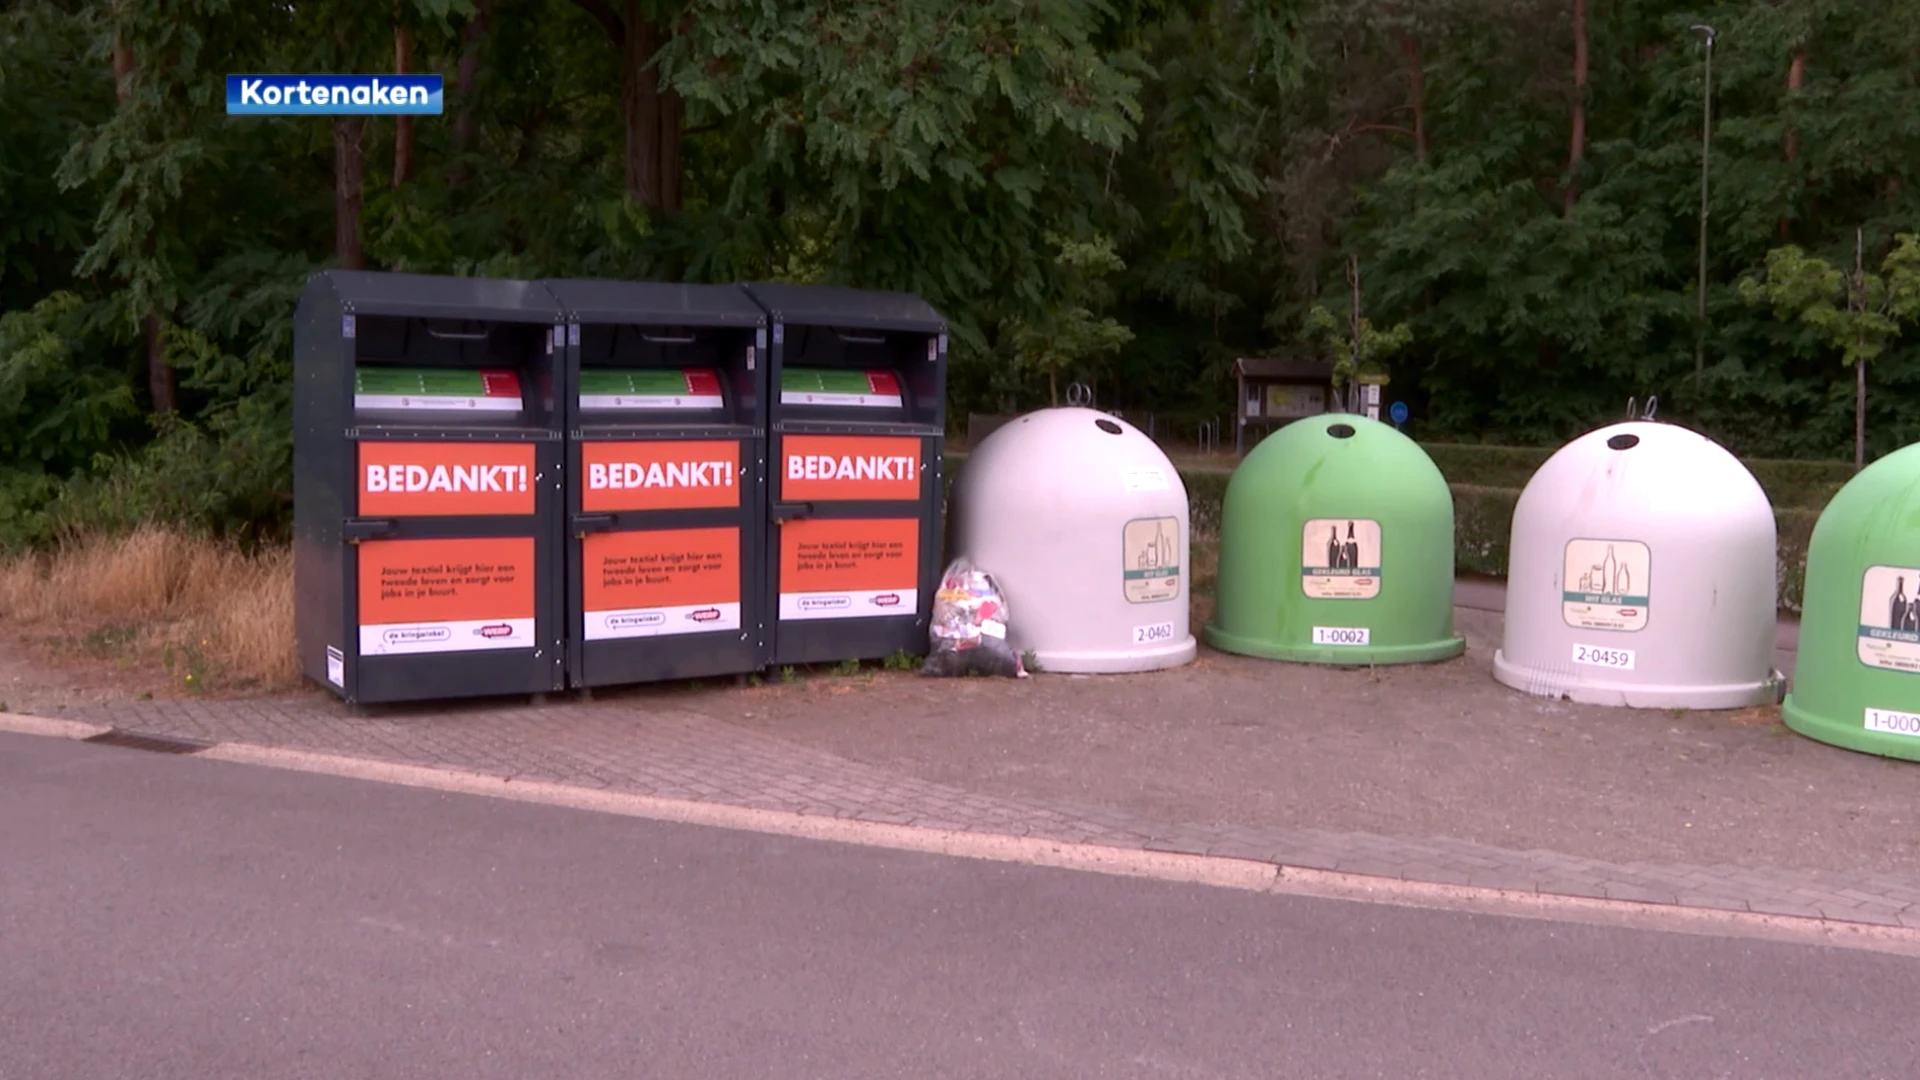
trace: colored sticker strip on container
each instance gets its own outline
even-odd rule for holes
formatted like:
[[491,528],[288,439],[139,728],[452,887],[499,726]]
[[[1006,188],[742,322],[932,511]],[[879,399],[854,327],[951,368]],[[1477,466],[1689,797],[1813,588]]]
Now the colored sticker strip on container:
[[530,538],[365,541],[358,545],[358,617],[360,654],[366,656],[523,649],[534,647],[534,541]]
[[914,437],[788,435],[781,438],[780,498],[795,501],[906,501],[920,498],[922,479],[919,469],[922,441]]
[[910,616],[917,613],[920,521],[912,519],[845,520],[803,519],[780,525],[779,618],[783,620],[835,619]]
[[535,447],[527,443],[363,442],[358,444],[358,514],[373,516],[456,516],[531,515],[535,509],[534,491]]
[[519,376],[511,370],[426,369],[369,368],[358,368],[355,373],[355,408],[362,410],[519,412],[523,406]]
[[1920,569],[1873,565],[1864,571],[1856,649],[1859,660],[1869,666],[1893,671],[1920,673]]
[[581,510],[588,512],[739,507],[740,444],[733,441],[581,442],[581,467],[585,482],[581,495]]
[[1563,617],[1566,624],[1577,629],[1636,631],[1647,626],[1650,588],[1650,548],[1638,541],[1575,538],[1567,544],[1563,569]]
[[584,411],[631,410],[716,410],[723,407],[722,389],[718,373],[708,369],[678,370],[607,370],[583,369],[579,376],[579,406]]
[[584,637],[588,640],[626,639],[740,630],[741,621],[740,531],[736,527],[620,532],[588,535],[582,542]]
[[1310,519],[1303,526],[1301,580],[1303,595],[1316,599],[1370,599],[1378,595],[1381,586],[1382,530],[1378,522],[1370,519]]
[[781,404],[786,405],[803,405],[841,407],[901,408],[903,400],[897,376],[891,371],[853,371],[826,369],[784,369],[781,374]]
[[1123,527],[1122,543],[1124,595],[1130,603],[1149,603],[1175,599],[1180,593],[1180,529],[1178,519],[1173,517],[1134,519]]

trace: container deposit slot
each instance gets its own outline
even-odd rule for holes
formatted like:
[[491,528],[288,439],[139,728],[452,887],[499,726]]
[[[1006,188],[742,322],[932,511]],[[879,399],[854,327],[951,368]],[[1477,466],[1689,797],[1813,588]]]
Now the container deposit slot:
[[590,324],[581,327],[578,405],[583,419],[605,422],[619,417],[664,419],[670,417],[698,423],[726,422],[736,408],[737,394],[723,374],[728,359],[722,354],[730,337],[739,336],[717,328],[699,328]]
[[357,319],[358,350],[354,376],[354,409],[361,423],[438,424],[457,418],[461,426],[520,426],[529,418],[527,358],[544,345],[539,327],[466,320],[368,316]]
[[924,336],[892,334],[872,330],[788,325],[785,354],[780,375],[780,403],[783,409],[803,412],[809,419],[899,423],[910,422],[919,411],[913,384],[900,373],[911,358],[903,353],[927,340]]

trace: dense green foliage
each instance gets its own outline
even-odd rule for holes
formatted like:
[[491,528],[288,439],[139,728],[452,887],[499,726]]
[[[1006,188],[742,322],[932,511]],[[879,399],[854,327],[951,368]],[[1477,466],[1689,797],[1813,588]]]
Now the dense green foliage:
[[[1101,406],[1154,411],[1178,437],[1229,411],[1235,355],[1331,356],[1349,316],[1348,257],[1361,269],[1366,325],[1384,328],[1379,357],[1422,437],[1548,445],[1620,414],[1634,395],[1754,456],[1847,458],[1853,438],[1853,377],[1832,334],[1777,304],[1746,302],[1778,248],[1852,267],[1857,229],[1876,269],[1920,217],[1920,0],[1685,3],[1669,0],[417,0],[266,5],[217,0],[15,0],[0,7],[0,546],[154,514],[254,536],[277,531],[287,513],[289,314],[306,274],[335,263],[430,272],[729,280],[766,277],[918,291],[956,323],[952,415],[1036,407],[1072,379],[1092,383]],[[447,115],[399,121],[225,117],[222,75],[246,71],[392,71],[402,50],[411,69],[447,76]],[[1920,332],[1892,327],[1869,364],[1868,456],[1920,438]],[[1695,23],[1716,27],[1704,371],[1694,378],[1704,58]]]

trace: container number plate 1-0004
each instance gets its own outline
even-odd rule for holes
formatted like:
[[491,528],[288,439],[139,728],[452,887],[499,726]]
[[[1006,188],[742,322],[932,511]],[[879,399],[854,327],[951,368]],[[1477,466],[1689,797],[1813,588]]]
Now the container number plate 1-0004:
[[1573,646],[1572,657],[1573,663],[1622,670],[1633,670],[1635,666],[1635,655],[1632,650],[1618,649],[1606,649],[1577,643]]

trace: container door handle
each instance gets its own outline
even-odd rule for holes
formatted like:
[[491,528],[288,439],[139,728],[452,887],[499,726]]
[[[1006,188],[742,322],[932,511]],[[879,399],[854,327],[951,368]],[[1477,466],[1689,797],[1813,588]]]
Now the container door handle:
[[343,539],[347,542],[357,544],[363,540],[376,538],[387,535],[395,529],[396,523],[390,519],[347,519],[343,525]]
[[571,519],[576,538],[584,539],[587,534],[611,530],[616,522],[612,514],[592,514],[590,515],[576,515]]
[[774,503],[772,509],[772,518],[776,523],[808,517],[814,512],[814,505],[810,502],[802,503]]

